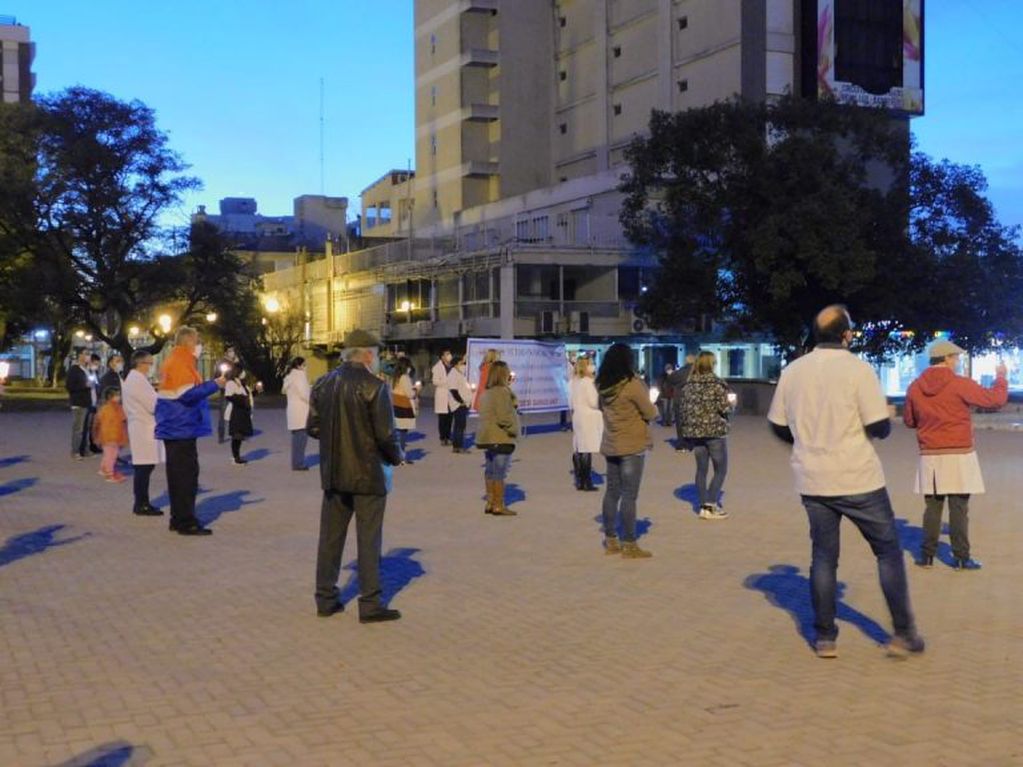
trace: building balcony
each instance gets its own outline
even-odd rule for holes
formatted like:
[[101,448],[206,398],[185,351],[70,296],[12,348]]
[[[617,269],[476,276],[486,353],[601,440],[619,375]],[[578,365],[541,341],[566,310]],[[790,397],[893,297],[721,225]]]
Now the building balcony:
[[499,62],[499,55],[497,50],[472,48],[462,53],[462,66],[473,67],[491,68],[497,66]]
[[486,13],[495,14],[499,11],[500,0],[462,0],[462,11],[468,13]]
[[494,176],[499,174],[499,163],[487,161],[470,161],[462,164],[462,175],[469,177],[485,177]]
[[470,104],[465,110],[463,119],[472,122],[493,122],[499,119],[499,107],[495,105],[479,103],[475,104]]

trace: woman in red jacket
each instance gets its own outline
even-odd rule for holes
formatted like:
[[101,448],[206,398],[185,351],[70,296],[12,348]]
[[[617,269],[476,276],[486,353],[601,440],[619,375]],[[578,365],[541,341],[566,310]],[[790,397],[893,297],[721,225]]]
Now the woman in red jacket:
[[1007,402],[1008,392],[1005,364],[999,364],[996,370],[996,381],[990,389],[985,389],[968,377],[957,375],[959,356],[965,351],[949,341],[938,341],[929,347],[930,366],[909,386],[902,416],[906,425],[917,430],[920,458],[914,491],[925,496],[924,535],[918,565],[931,568],[939,540],[945,496],[949,498],[949,526],[955,569],[978,570],[982,564],[971,558],[968,534],[968,503],[971,494],[983,493],[985,488],[974,448],[970,406],[999,409]]

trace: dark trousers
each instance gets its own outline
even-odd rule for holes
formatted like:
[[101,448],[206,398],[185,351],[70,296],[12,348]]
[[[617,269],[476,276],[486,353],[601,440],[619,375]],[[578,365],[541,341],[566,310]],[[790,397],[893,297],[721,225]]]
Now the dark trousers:
[[322,504],[316,571],[316,585],[315,598],[319,609],[327,610],[338,600],[340,592],[337,586],[349,523],[354,515],[356,520],[358,575],[360,591],[359,604],[359,616],[366,616],[381,609],[380,563],[382,540],[382,526],[386,500],[386,495],[366,495],[325,491]]
[[450,441],[452,424],[452,413],[439,413],[438,418],[439,436],[442,441]]
[[291,468],[295,470],[301,469],[305,467],[305,454],[308,438],[306,430],[304,429],[291,430]]
[[[725,438],[711,438],[694,441],[693,450],[696,463],[695,483],[698,491],[699,503],[701,507],[707,504],[714,505],[719,504],[721,491],[727,472],[727,447]],[[709,488],[707,483],[708,467],[713,464],[714,474],[711,480]]]
[[464,438],[468,414],[468,407],[459,407],[452,415],[452,434],[451,438],[454,449],[464,449]]
[[154,470],[155,466],[151,465],[134,465],[133,470],[133,482],[134,508],[137,510],[150,505],[149,489],[151,476]]
[[166,455],[166,469],[170,507],[170,524],[172,528],[187,526],[198,522],[194,511],[198,487],[199,468],[196,439],[164,440]]
[[677,440],[678,445],[682,445],[684,440],[682,432],[681,401],[680,397],[674,397],[671,401],[671,409],[675,427]]
[[85,407],[72,406],[71,410],[73,418],[71,444],[71,454],[84,456],[86,453],[86,445],[85,436],[89,409]]
[[86,455],[88,451],[95,452],[99,452],[100,448],[95,443],[92,437],[92,431],[93,425],[97,411],[95,407],[88,407],[85,412],[82,434],[80,438],[79,451],[80,455]]
[[[968,512],[969,494],[948,494],[950,539],[954,557],[961,559],[968,559],[970,555],[970,547],[968,535]],[[921,554],[933,557],[936,553],[941,530],[945,495],[925,495],[925,509],[923,521],[923,538]]]
[[241,461],[240,448],[241,448],[242,440],[238,438],[231,438],[231,450],[234,461],[238,462]]
[[901,546],[894,523],[894,516],[886,488],[867,493],[844,496],[801,496],[809,518],[812,547],[810,586],[817,639],[834,640],[839,632],[835,623],[838,557],[840,546],[840,524],[843,516],[849,518],[868,542],[876,558],[880,582],[892,618],[895,635],[912,638],[916,632],[908,592],[908,586]]
[[226,422],[223,416],[224,411],[226,407],[226,398],[222,393],[218,396],[217,419],[217,432],[218,444],[221,444],[226,441]]

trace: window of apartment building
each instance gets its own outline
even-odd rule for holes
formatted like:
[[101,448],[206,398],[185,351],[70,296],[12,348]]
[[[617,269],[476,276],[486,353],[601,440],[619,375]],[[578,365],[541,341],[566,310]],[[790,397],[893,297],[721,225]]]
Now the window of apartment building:
[[431,105],[436,106],[437,86],[431,86]]
[[575,244],[582,245],[588,244],[590,239],[589,230],[589,211],[585,209],[581,209],[572,211],[571,230],[572,240]]
[[563,28],[566,27],[567,23],[567,18],[564,16],[560,16],[558,20],[559,22],[559,26]]
[[521,219],[516,222],[516,240],[521,241],[529,241],[529,221],[526,219]]
[[545,215],[543,216],[535,217],[532,221],[534,238],[539,241],[544,241],[548,239],[549,235],[549,216]]
[[431,34],[430,39],[431,55],[436,55],[436,50],[437,38],[435,34]]
[[613,113],[617,116],[622,114],[622,105],[620,104],[614,104],[613,107]]
[[689,85],[687,79],[682,79],[677,82],[679,92],[684,92],[688,91]]
[[622,54],[622,50],[621,46],[614,46],[612,51],[614,58],[619,58]]
[[567,71],[563,70],[559,70],[559,80],[562,81],[567,81]]
[[678,29],[683,30],[687,29],[688,25],[688,16],[682,16],[677,19]]
[[430,139],[431,151],[431,155],[436,155],[437,151],[437,138],[435,134],[433,134]]
[[567,123],[562,123],[560,124],[559,125],[559,130],[560,134],[565,135],[567,134]]
[[438,193],[435,188],[432,193],[432,207],[436,209],[439,204],[438,197]]

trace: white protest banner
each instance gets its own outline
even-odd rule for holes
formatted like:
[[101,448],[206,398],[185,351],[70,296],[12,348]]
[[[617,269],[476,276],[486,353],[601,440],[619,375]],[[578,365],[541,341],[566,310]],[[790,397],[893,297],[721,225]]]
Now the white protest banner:
[[564,344],[524,339],[508,340],[488,338],[468,338],[467,343],[467,376],[474,389],[479,386],[480,373],[479,368],[488,349],[496,349],[500,355],[500,359],[508,364],[515,377],[511,388],[517,395],[520,412],[546,412],[567,410],[569,406],[567,362]]

